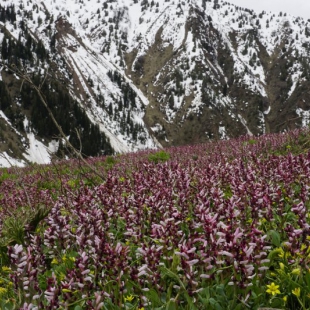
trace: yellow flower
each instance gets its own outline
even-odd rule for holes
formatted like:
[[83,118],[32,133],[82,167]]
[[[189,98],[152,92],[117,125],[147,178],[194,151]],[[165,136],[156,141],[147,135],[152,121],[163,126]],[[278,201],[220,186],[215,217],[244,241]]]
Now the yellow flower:
[[269,294],[273,295],[273,296],[277,294],[280,294],[281,293],[279,289],[279,285],[275,285],[275,283],[273,282],[269,285],[267,285],[267,290],[265,291]]
[[125,303],[126,301],[131,302],[134,298],[134,296],[133,295],[129,295],[126,297],[124,297]]
[[60,211],[61,215],[64,216],[70,215],[70,214],[65,208],[61,208]]
[[307,247],[305,244],[302,244],[301,247],[301,251],[305,250]]
[[300,297],[300,288],[298,287],[297,289],[296,287],[293,291],[292,289],[292,293],[297,297]]
[[283,299],[283,300],[286,304],[287,300],[287,296],[284,296]]
[[279,252],[278,256],[281,258],[283,258],[285,253],[284,254],[284,250],[281,248],[279,248]]
[[67,293],[73,292],[69,289],[67,289],[63,288],[62,291],[62,292]]
[[64,273],[60,272],[61,273],[57,273],[57,279],[61,280],[60,281],[64,280],[66,276],[65,275]]
[[300,275],[300,271],[301,273],[300,268],[296,268],[292,270],[291,274],[296,275]]
[[6,266],[2,266],[2,270],[4,273],[8,273],[11,272],[11,268]]
[[144,307],[140,307],[142,308],[138,308],[138,310],[145,310]]
[[284,270],[285,266],[284,265],[281,261],[279,264],[280,265],[280,269],[283,270]]
[[7,292],[7,289],[2,287],[0,287],[0,297],[4,296]]
[[56,265],[58,264],[58,260],[55,258],[54,257],[51,263],[53,266],[53,264]]

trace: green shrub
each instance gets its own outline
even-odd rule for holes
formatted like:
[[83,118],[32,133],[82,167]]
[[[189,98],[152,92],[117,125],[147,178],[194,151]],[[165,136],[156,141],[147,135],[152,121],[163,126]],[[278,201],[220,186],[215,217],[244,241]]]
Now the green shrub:
[[165,151],[162,150],[156,153],[152,154],[151,153],[148,157],[148,160],[155,163],[168,161],[170,158],[170,154],[165,152]]

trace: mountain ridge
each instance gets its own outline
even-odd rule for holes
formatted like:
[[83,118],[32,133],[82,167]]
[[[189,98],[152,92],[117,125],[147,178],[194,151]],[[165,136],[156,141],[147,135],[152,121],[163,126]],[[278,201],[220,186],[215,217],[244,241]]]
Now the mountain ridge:
[[33,91],[28,89],[29,97],[21,89],[25,87],[17,77],[8,70],[13,64],[33,77],[35,82],[47,83],[43,88],[61,125],[76,147],[80,147],[74,128],[79,128],[82,142],[82,151],[88,156],[134,151],[148,148],[206,142],[211,139],[224,139],[244,134],[255,135],[271,132],[278,132],[308,125],[310,117],[308,99],[310,75],[309,59],[310,45],[310,23],[299,17],[293,17],[284,13],[276,14],[243,9],[225,1],[171,1],[123,0],[98,2],[92,1],[51,1],[43,4],[39,1],[14,1],[9,5],[0,6],[0,40],[3,63],[0,83],[1,117],[3,144],[0,151],[11,158],[19,158],[24,163],[31,161],[30,150],[40,145],[41,152],[45,152],[40,162],[48,162],[54,157],[43,148],[53,141],[58,151],[57,156],[70,156],[55,129],[43,131],[48,121]]

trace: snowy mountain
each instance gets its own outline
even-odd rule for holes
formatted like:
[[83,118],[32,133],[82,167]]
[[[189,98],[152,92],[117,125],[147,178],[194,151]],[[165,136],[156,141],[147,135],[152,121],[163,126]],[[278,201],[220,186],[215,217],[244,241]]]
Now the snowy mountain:
[[[310,22],[284,13],[276,14],[263,12],[259,13],[219,0],[61,0],[11,0],[0,5],[0,39],[2,60],[0,82],[0,153],[16,164],[23,164],[28,161],[48,163],[53,155],[64,156],[69,155],[35,90],[22,80],[25,73],[42,91],[55,117],[72,143],[88,156],[192,143],[199,143],[212,139],[222,139],[245,134],[261,134],[267,132],[276,132],[307,125],[310,119],[309,109],[310,73],[309,59],[310,45]],[[4,165],[9,161],[0,159],[0,164]]]

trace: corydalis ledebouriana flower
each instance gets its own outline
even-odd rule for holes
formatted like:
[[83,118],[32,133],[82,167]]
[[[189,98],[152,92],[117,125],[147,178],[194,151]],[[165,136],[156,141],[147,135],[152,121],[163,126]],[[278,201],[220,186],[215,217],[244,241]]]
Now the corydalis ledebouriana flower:
[[[272,248],[270,237],[267,232],[269,225],[276,223],[278,214],[285,214],[287,204],[291,205],[295,221],[282,228],[287,237],[285,245],[292,255],[301,249],[302,244],[309,245],[305,202],[309,199],[310,158],[306,155],[281,157],[268,154],[267,149],[284,143],[286,135],[257,138],[257,143],[249,144],[246,137],[235,140],[173,149],[169,151],[172,159],[165,163],[156,164],[136,155],[130,154],[107,172],[105,182],[95,187],[82,185],[53,201],[51,191],[29,191],[30,201],[40,200],[51,208],[49,215],[36,232],[31,232],[23,246],[17,245],[9,248],[10,265],[15,288],[27,293],[31,303],[37,306],[46,301],[53,310],[73,303],[80,298],[87,301],[88,309],[97,308],[109,298],[116,303],[123,302],[126,296],[135,296],[140,308],[148,307],[147,292],[154,288],[159,293],[168,291],[167,280],[162,275],[171,269],[180,282],[174,284],[173,289],[177,294],[185,290],[191,296],[196,296],[204,283],[220,276],[229,280],[229,285],[242,289],[249,287],[254,279],[262,279],[269,268],[268,255]],[[15,211],[19,204],[17,188],[14,195],[2,195],[0,203]],[[267,294],[279,294],[277,284],[269,285]],[[0,184],[3,194],[12,189],[12,184]],[[68,175],[63,186],[68,186],[75,175]],[[134,282],[140,289],[136,292],[126,285]],[[117,295],[110,287],[112,282],[117,285]],[[46,284],[39,283],[40,275],[44,275]],[[57,175],[46,175],[51,179],[57,179]],[[301,186],[296,188],[296,179]],[[78,169],[77,163],[71,170]],[[299,276],[294,270],[293,277]],[[2,207],[1,216],[6,211]],[[96,159],[100,168],[100,159]],[[36,183],[32,176],[31,182]]]

